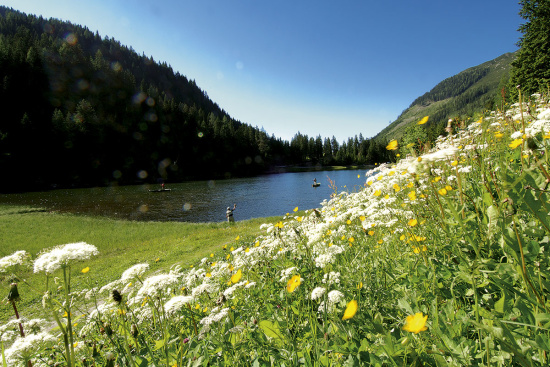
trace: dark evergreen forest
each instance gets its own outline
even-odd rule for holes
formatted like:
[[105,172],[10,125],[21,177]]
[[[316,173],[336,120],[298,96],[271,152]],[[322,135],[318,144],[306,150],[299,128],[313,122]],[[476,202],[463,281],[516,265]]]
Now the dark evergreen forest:
[[387,159],[384,142],[377,143],[360,135],[340,143],[334,138],[311,137],[297,133],[289,143],[260,129],[233,119],[190,79],[174,70],[165,62],[157,62],[151,57],[137,54],[134,50],[111,38],[104,38],[84,27],[53,19],[44,19],[0,6],[0,108],[2,112],[0,123],[0,167],[2,171],[0,190],[8,191],[148,182],[193,180],[255,175],[286,165],[373,164]]

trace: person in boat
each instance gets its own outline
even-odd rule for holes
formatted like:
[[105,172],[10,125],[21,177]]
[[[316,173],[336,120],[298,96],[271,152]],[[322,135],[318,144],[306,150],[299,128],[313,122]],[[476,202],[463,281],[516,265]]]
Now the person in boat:
[[235,206],[231,209],[230,207],[227,207],[226,215],[228,222],[234,222],[233,212],[236,208],[236,204],[233,205]]
[[161,184],[161,190],[165,191],[163,190],[165,190],[165,184],[163,181]]

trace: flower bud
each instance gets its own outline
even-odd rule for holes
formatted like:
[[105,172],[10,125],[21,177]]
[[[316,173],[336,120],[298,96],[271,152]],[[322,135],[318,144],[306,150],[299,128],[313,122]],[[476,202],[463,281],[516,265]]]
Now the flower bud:
[[122,296],[119,291],[115,289],[116,290],[112,290],[112,297],[113,301],[114,301],[118,304],[120,304],[122,300]]
[[16,302],[20,301],[20,297],[17,286],[17,283],[11,283],[10,290],[8,294],[7,298],[9,302]]

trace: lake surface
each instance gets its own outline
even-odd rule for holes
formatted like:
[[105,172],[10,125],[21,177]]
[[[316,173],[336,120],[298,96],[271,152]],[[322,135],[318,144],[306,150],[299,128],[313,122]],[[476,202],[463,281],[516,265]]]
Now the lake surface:
[[[323,171],[273,174],[256,177],[209,181],[197,181],[174,184],[167,183],[165,188],[171,188],[170,192],[149,192],[148,190],[160,189],[160,185],[121,186],[81,189],[65,189],[17,194],[0,195],[0,203],[29,205],[42,207],[50,211],[54,211],[145,221],[219,222],[226,220],[225,216],[226,208],[236,203],[237,207],[234,213],[235,220],[242,220],[260,217],[282,216],[293,211],[296,206],[301,210],[320,207],[322,201],[329,198],[333,191],[329,186],[329,178],[335,183],[339,191],[357,192],[365,185],[367,169],[355,170]],[[315,177],[321,185],[313,189],[312,184]]]

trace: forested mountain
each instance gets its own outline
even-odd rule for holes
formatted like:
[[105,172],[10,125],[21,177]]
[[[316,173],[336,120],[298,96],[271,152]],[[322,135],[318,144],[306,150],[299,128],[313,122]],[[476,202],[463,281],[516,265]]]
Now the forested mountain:
[[86,28],[66,22],[29,15],[0,6],[0,107],[2,114],[0,121],[0,167],[2,171],[0,191],[39,189],[64,186],[82,186],[166,181],[171,182],[193,179],[218,178],[258,174],[278,165],[372,163],[386,159],[383,147],[359,136],[340,144],[333,138],[310,137],[299,133],[289,142],[268,135],[265,131],[233,119],[191,80],[177,72],[164,62],[160,63],[110,38],[104,38]]
[[495,59],[465,70],[456,75],[442,81],[431,90],[418,98],[393,122],[381,131],[374,139],[384,141],[391,139],[399,139],[408,129],[412,130],[418,121],[425,116],[429,116],[428,123],[423,127],[426,131],[426,136],[433,139],[443,132],[449,118],[463,118],[471,116],[475,113],[490,109],[501,108],[502,100],[501,92],[502,88],[506,89],[509,78],[510,66],[515,57],[516,53],[507,53]]

